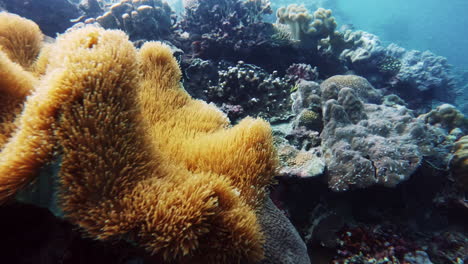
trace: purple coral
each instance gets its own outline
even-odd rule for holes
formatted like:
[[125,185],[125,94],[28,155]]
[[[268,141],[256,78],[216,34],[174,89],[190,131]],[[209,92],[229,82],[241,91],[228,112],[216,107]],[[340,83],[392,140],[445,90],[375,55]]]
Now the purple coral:
[[294,81],[302,80],[311,81],[315,81],[317,80],[319,75],[317,67],[312,67],[311,65],[302,63],[295,63],[288,67],[286,71],[286,76],[284,77],[287,77]]

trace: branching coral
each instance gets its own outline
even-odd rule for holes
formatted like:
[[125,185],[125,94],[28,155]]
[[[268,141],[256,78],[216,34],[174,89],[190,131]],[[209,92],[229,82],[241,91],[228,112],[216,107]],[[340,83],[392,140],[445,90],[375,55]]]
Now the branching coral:
[[25,102],[25,108],[18,120],[19,126],[0,153],[0,197],[3,201],[28,182],[45,162],[52,158],[55,149],[61,152],[60,191],[61,204],[67,218],[92,236],[101,239],[124,239],[132,241],[168,261],[189,261],[193,263],[238,263],[242,261],[256,262],[262,259],[264,238],[257,216],[265,196],[265,190],[276,168],[276,160],[269,125],[263,120],[246,119],[231,129],[225,116],[213,106],[191,98],[179,85],[181,73],[168,47],[157,43],[147,43],[137,52],[122,32],[105,30],[93,27],[85,27],[60,36],[52,48],[55,52],[49,53],[47,70],[34,92]]

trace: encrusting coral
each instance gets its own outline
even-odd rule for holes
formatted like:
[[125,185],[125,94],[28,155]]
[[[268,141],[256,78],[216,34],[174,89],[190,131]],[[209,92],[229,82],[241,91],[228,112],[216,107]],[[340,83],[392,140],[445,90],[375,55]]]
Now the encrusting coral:
[[0,151],[0,201],[3,202],[31,180],[40,168],[57,154],[61,153],[60,186],[60,202],[66,217],[90,235],[99,239],[124,239],[132,241],[168,262],[221,263],[259,262],[263,257],[264,236],[256,215],[264,201],[266,188],[275,172],[277,163],[269,125],[265,121],[248,118],[231,128],[226,117],[213,106],[191,98],[180,86],[180,70],[168,47],[158,43],[147,43],[137,52],[123,32],[100,29],[88,26],[60,36],[54,45],[46,50],[48,58],[40,63],[48,62],[47,69],[32,93],[26,100],[24,109],[17,119],[18,127]]

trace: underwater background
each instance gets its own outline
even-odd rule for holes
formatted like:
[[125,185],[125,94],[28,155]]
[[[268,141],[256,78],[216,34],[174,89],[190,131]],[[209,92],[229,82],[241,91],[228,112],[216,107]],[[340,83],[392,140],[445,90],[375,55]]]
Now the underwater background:
[[0,0],[0,235],[0,263],[243,264],[440,264],[468,264],[468,35],[468,1],[399,0]]
[[405,1],[401,0],[391,1],[381,1],[361,0],[351,1],[339,0],[333,1],[318,1],[321,6],[332,9],[338,21],[343,24],[352,24],[355,28],[370,32],[379,36],[384,43],[393,42],[408,49],[429,50],[448,59],[449,63],[457,67],[466,68],[468,64],[467,53],[468,41],[464,33],[468,24],[468,18],[464,15],[468,9],[468,2],[461,0],[456,0],[445,3],[434,0],[423,1],[425,0]]

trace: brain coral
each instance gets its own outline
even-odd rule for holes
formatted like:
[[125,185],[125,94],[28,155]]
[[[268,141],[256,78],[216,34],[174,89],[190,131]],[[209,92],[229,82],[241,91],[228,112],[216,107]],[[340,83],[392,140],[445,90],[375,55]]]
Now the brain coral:
[[[265,121],[247,118],[232,128],[225,116],[213,106],[191,98],[180,86],[180,70],[168,47],[158,43],[147,43],[138,52],[123,32],[106,30],[89,26],[60,36],[47,52],[47,68],[29,97],[24,98],[24,110],[20,113],[1,113],[2,121],[7,114],[16,115],[18,125],[1,147],[0,158],[0,201],[3,202],[31,180],[40,168],[57,153],[61,155],[60,184],[60,203],[68,219],[79,226],[88,234],[99,239],[126,239],[143,247],[152,254],[160,256],[168,262],[221,263],[259,262],[264,256],[264,235],[257,217],[265,197],[265,189],[276,169],[276,157],[269,125]],[[0,91],[18,90],[9,84],[0,86]],[[30,89],[29,85],[18,85],[22,89]],[[9,74],[18,74],[20,69]]]
[[366,79],[360,76],[354,75],[336,75],[327,79],[321,84],[322,94],[322,100],[337,99],[338,93],[342,88],[347,87],[353,89],[354,93],[362,100],[375,103],[379,101],[381,96],[379,91],[374,88]]

